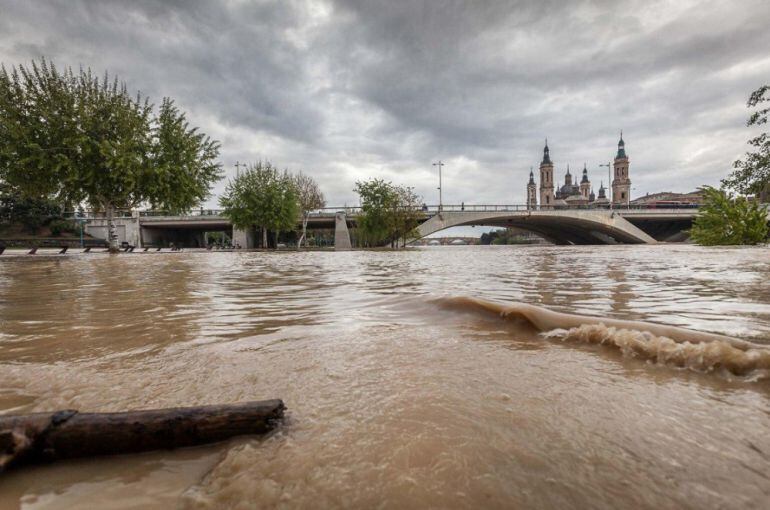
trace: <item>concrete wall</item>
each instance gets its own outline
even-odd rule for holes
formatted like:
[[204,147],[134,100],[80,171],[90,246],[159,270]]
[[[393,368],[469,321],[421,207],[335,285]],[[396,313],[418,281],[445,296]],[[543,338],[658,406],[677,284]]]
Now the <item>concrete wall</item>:
[[254,229],[242,230],[233,228],[233,243],[235,246],[239,246],[244,249],[252,249],[256,247],[256,242],[257,238]]
[[[119,243],[127,242],[131,245],[141,247],[141,240],[139,222],[139,217],[133,217],[129,218],[115,218],[116,231]],[[88,222],[84,227],[85,232],[94,237],[100,239],[107,239],[108,235],[107,219],[95,219]]]
[[352,248],[351,241],[347,225],[346,216],[344,212],[337,212],[335,218],[335,242],[334,247],[335,251],[351,250]]

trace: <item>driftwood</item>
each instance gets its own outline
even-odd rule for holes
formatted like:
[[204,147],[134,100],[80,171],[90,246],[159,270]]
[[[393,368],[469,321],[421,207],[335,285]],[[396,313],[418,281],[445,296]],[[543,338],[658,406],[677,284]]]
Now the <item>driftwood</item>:
[[32,247],[28,253],[28,255],[35,255],[38,249],[38,247]]
[[285,407],[281,399],[234,404],[111,413],[82,413],[72,410],[22,415],[0,416],[0,472],[16,465],[45,462],[68,458],[131,453],[196,445],[220,441],[239,435],[262,434],[269,432],[282,417]]
[[59,254],[65,254],[67,252],[68,248],[68,246],[62,246],[60,249]]

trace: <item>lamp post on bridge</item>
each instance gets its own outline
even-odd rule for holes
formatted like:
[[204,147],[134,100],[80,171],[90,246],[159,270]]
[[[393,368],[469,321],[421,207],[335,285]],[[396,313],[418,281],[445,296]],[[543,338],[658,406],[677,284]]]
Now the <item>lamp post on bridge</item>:
[[608,191],[610,196],[609,203],[609,208],[612,209],[613,207],[613,198],[611,190],[612,182],[611,175],[612,163],[610,162],[606,164],[601,164],[598,166],[603,167],[607,167],[608,171]]
[[438,188],[439,194],[439,212],[442,212],[443,208],[442,193],[442,168],[444,165],[440,159],[437,163],[433,163],[433,166],[437,166],[439,171],[439,184]]

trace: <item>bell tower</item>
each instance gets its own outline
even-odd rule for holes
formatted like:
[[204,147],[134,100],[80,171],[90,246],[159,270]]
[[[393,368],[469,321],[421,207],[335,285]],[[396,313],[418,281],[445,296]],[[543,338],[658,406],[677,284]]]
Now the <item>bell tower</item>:
[[582,174],[582,178],[580,182],[580,190],[581,194],[584,198],[588,200],[590,198],[591,184],[588,178],[587,168],[585,162]]
[[550,159],[549,150],[546,139],[545,143],[543,159],[540,165],[540,208],[549,208],[553,206],[554,200],[554,189],[553,172],[554,166]]
[[630,194],[631,182],[629,178],[629,160],[625,151],[625,145],[621,130],[620,139],[618,145],[618,150],[614,160],[614,177],[611,184],[612,188],[612,203],[618,205],[627,205],[630,201]]
[[537,195],[536,184],[534,178],[533,172],[531,167],[529,179],[527,186],[527,210],[533,210],[537,209]]

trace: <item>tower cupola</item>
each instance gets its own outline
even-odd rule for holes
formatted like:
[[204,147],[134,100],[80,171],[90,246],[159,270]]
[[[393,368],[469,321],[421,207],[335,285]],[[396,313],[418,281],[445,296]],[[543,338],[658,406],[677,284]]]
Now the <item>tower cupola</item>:
[[549,152],[549,148],[547,142],[547,137],[545,141],[543,159],[540,165],[545,164],[551,164],[551,162]]
[[623,139],[622,130],[621,130],[620,134],[620,138],[618,144],[618,148],[617,153],[615,158],[617,159],[626,158],[627,156],[625,152],[625,144]]

